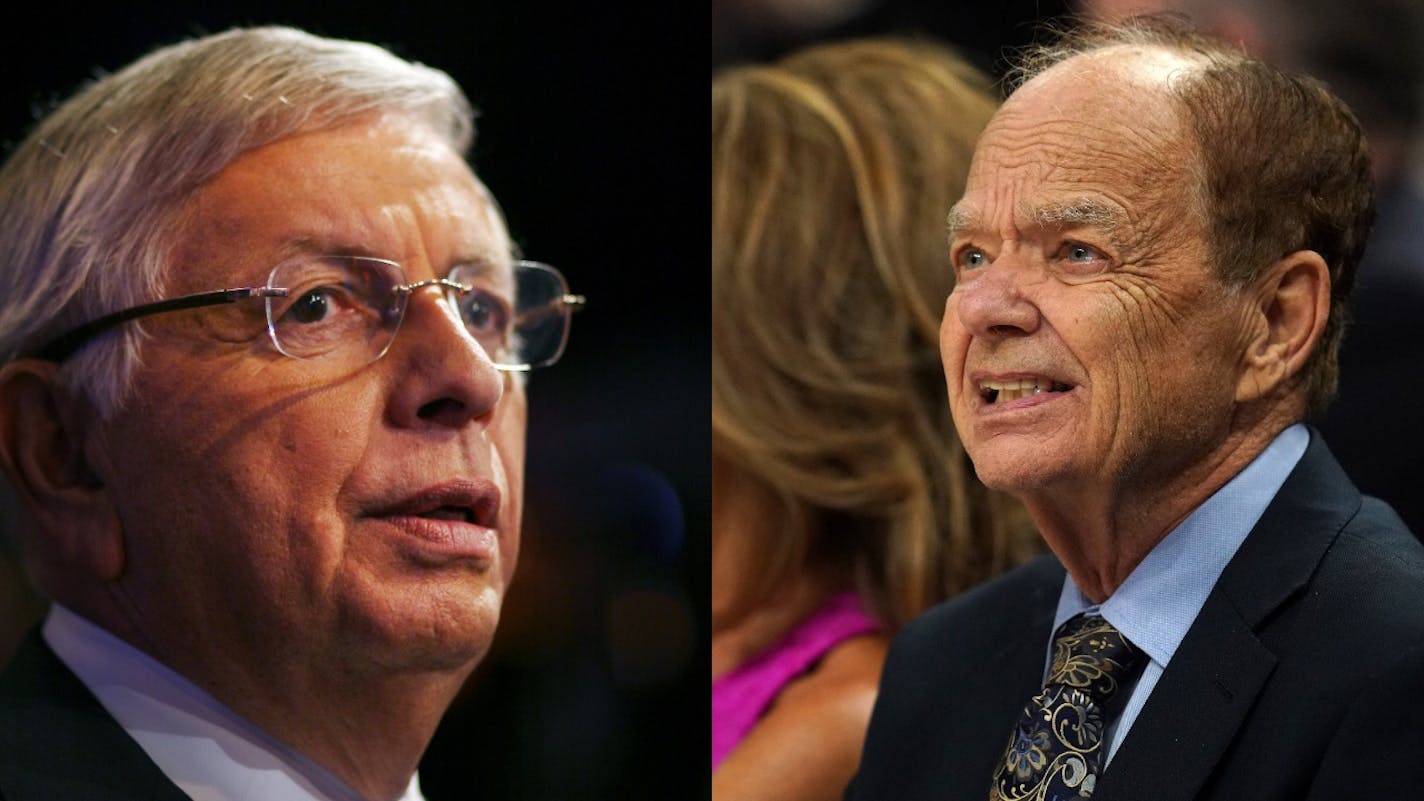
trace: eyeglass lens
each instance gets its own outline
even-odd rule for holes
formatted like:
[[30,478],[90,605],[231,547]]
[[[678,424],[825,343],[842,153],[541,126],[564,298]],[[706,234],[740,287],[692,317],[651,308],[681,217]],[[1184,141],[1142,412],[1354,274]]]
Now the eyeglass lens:
[[[392,261],[367,257],[302,257],[282,262],[270,273],[268,286],[288,289],[287,296],[267,298],[268,327],[275,346],[284,354],[300,359],[338,359],[357,365],[377,360],[389,347],[403,317],[410,292],[402,268]],[[446,278],[460,288],[444,285],[447,299],[460,315],[472,337],[478,341],[496,367],[511,370],[525,370],[554,362],[561,353],[567,336],[569,310],[564,301],[567,290],[561,274],[547,266],[531,262],[515,262],[510,272],[480,264],[458,265]]]

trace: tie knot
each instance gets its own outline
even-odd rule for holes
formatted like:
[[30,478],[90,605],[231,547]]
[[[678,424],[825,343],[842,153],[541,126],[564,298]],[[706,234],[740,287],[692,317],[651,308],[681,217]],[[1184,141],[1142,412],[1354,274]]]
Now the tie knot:
[[1115,694],[1121,683],[1132,671],[1141,655],[1141,651],[1101,616],[1083,613],[1070,618],[1055,632],[1053,644],[1054,653],[1046,684],[1078,688],[1090,693],[1104,703]]

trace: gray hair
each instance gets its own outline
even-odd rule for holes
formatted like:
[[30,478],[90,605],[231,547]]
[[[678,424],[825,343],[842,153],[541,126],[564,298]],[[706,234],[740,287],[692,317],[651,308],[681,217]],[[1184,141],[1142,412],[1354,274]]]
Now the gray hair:
[[[23,356],[68,328],[101,315],[162,297],[169,257],[186,198],[243,153],[297,133],[334,128],[372,114],[398,113],[424,122],[462,155],[467,154],[474,137],[473,111],[467,97],[446,73],[401,59],[376,45],[323,38],[290,28],[258,27],[232,30],[160,48],[118,72],[90,83],[38,123],[0,169],[0,364]],[[68,390],[85,395],[103,417],[111,415],[124,401],[139,354],[142,330],[129,324],[85,347],[66,362],[59,376]]]

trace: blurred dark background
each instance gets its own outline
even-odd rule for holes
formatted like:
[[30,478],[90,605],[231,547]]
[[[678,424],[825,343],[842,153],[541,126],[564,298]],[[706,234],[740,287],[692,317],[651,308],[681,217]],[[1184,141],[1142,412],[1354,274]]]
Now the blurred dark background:
[[891,35],[934,38],[955,47],[962,56],[993,77],[1002,77],[1009,51],[1040,39],[1042,22],[1061,21],[1072,9],[1067,0],[1003,0],[991,3],[947,2],[940,0],[710,0],[712,13],[712,60],[714,68],[742,63],[771,60],[812,42],[868,35]]
[[[114,71],[159,45],[239,25],[281,23],[329,36],[370,41],[452,74],[479,110],[473,166],[504,207],[512,235],[528,257],[559,266],[590,303],[575,319],[564,361],[531,377],[526,514],[521,558],[494,647],[447,716],[420,769],[428,799],[691,799],[707,794],[708,370],[705,17],[675,4],[648,4],[636,14],[612,13],[599,5],[524,0],[518,3],[209,3],[201,4],[39,4],[0,28],[0,149],[7,154],[40,114],[100,71]],[[44,611],[15,564],[13,540],[0,536],[0,663]],[[0,507],[0,528],[15,526],[13,506]]]

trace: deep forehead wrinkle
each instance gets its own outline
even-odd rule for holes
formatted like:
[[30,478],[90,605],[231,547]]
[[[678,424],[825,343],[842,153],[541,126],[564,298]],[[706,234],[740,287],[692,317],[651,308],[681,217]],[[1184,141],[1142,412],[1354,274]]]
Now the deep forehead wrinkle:
[[[1041,203],[1021,201],[1016,205],[1014,223],[1016,227],[1024,225],[1038,229],[1063,229],[1077,227],[1092,227],[1105,231],[1116,241],[1120,240],[1120,233],[1129,223],[1126,212],[1116,205],[1095,197],[1084,197]],[[957,204],[948,214],[946,221],[950,240],[969,230],[981,230],[986,227],[983,217],[975,210]]]

